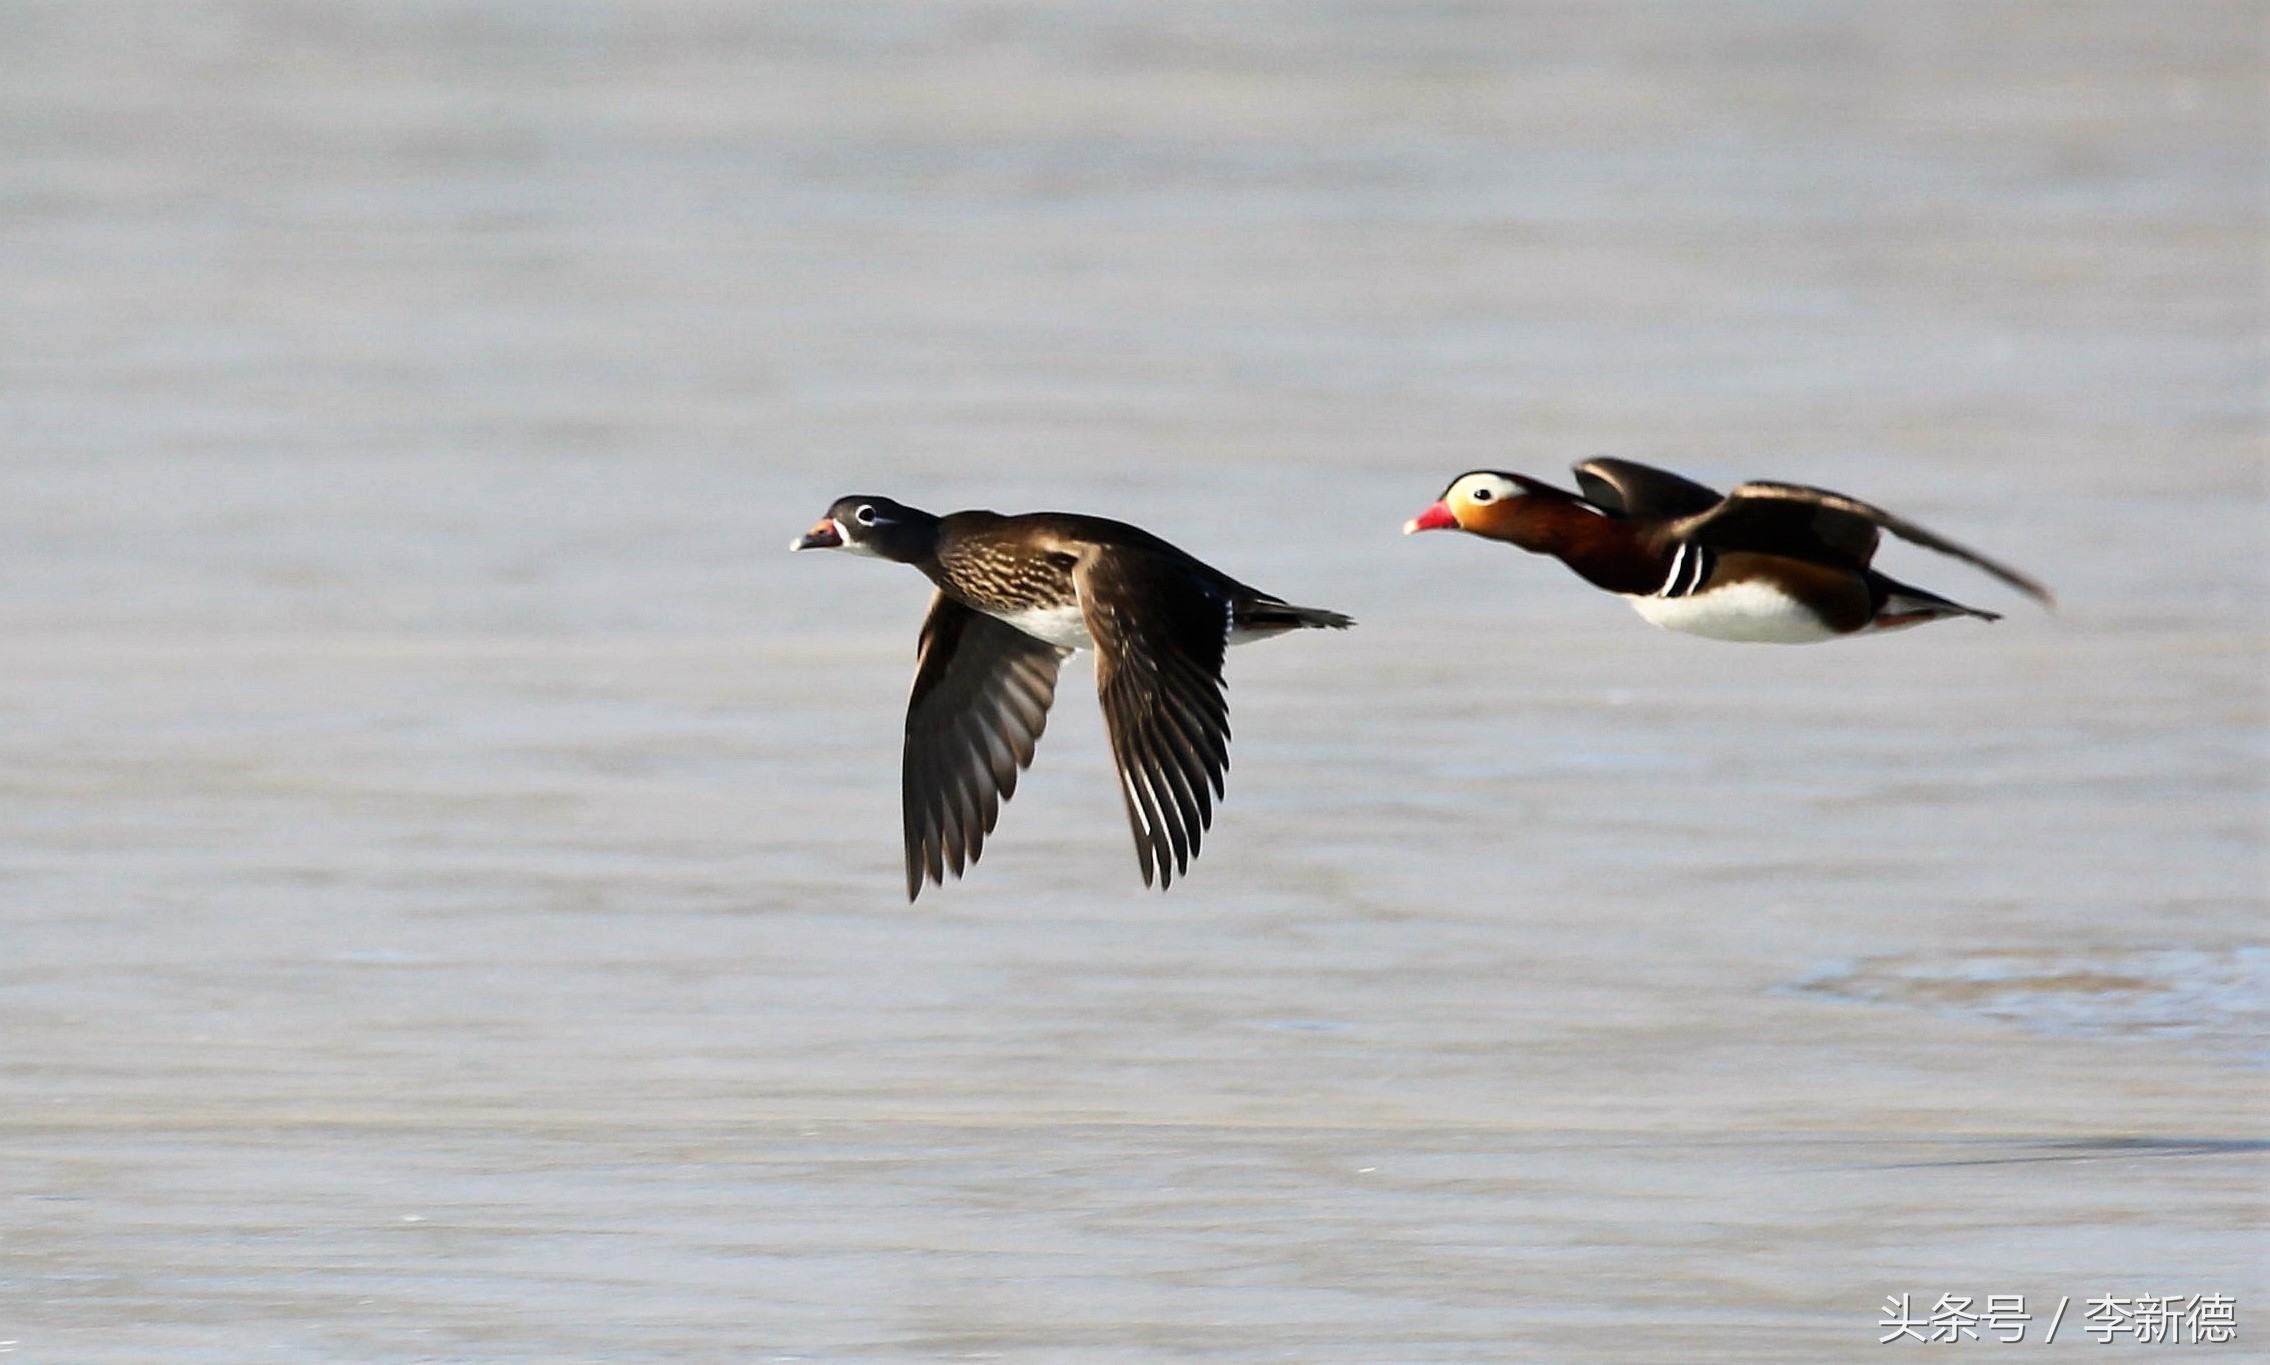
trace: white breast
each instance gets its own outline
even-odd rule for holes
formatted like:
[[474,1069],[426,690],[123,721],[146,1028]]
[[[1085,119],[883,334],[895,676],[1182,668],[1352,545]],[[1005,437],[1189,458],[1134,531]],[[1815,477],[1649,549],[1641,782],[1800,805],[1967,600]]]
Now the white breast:
[[1087,629],[1084,613],[1076,604],[1058,607],[1031,609],[1009,613],[992,613],[1000,620],[1033,637],[1064,648],[1093,649],[1095,644]]
[[1726,641],[1798,644],[1824,641],[1837,637],[1815,614],[1796,599],[1762,582],[1747,579],[1694,595],[1671,598],[1624,595],[1642,617],[1660,628]]

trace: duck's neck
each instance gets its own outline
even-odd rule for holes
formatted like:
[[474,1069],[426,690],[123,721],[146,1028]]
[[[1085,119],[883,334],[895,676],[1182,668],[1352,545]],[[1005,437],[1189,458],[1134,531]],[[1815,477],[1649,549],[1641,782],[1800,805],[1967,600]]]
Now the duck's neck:
[[1666,570],[1662,557],[1649,549],[1634,524],[1593,511],[1574,498],[1532,493],[1499,503],[1486,523],[1473,528],[1478,534],[1499,539],[1529,551],[1554,556],[1593,585],[1615,593],[1652,593],[1662,585]]
[[896,562],[920,565],[935,560],[943,519],[918,509],[901,507],[892,512],[893,520],[887,525],[877,527],[868,538],[873,554]]

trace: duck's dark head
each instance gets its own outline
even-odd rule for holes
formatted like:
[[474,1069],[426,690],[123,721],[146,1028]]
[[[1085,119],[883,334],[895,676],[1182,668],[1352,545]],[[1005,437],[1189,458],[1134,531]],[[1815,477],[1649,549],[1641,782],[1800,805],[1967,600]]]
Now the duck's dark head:
[[940,518],[881,496],[853,495],[838,499],[819,523],[791,544],[791,550],[836,549],[904,562],[923,559],[935,549]]

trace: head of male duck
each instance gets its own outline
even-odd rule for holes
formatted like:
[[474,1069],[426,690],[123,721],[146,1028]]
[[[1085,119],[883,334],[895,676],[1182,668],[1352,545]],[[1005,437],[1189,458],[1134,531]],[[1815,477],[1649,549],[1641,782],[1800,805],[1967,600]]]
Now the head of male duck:
[[850,495],[834,501],[825,517],[790,545],[791,550],[834,549],[901,562],[921,561],[936,551],[941,518],[878,495]]
[[1527,476],[1490,470],[1476,470],[1457,476],[1433,505],[1404,524],[1405,535],[1430,530],[1461,530],[1491,538],[1523,543],[1522,522],[1544,502],[1560,507],[1579,503],[1575,496]]

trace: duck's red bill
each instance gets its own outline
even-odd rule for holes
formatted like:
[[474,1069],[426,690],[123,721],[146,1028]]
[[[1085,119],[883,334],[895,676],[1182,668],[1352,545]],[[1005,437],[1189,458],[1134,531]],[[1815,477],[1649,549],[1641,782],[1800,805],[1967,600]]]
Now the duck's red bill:
[[1456,529],[1459,523],[1446,502],[1438,501],[1420,514],[1406,522],[1403,529],[1405,534],[1437,529]]
[[791,545],[794,550],[841,547],[844,542],[836,522],[831,518],[822,520]]

